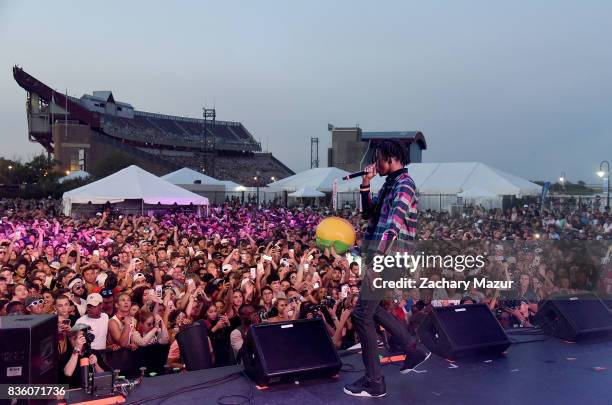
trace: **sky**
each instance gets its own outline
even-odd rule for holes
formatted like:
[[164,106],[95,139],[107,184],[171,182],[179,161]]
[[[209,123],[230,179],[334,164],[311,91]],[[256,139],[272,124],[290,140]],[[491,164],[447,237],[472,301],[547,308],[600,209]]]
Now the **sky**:
[[528,179],[556,181],[563,171],[571,182],[600,183],[595,174],[602,160],[612,158],[612,2],[595,0],[582,2],[556,0],[500,2],[480,1],[366,1],[346,0],[297,2],[281,1],[110,1],[98,2],[64,1],[32,2],[0,0],[0,156],[27,159],[43,149],[27,140],[25,93],[13,80],[11,67],[16,64],[53,88],[79,97],[94,90],[112,90],[116,100],[130,103],[139,110],[200,118],[202,106],[216,107],[218,120],[240,121],[265,147],[296,172],[310,167],[310,137],[320,137],[319,157],[324,166],[330,139],[326,124],[341,126],[359,125],[365,131],[421,130],[429,145],[423,156],[424,162],[479,161]]

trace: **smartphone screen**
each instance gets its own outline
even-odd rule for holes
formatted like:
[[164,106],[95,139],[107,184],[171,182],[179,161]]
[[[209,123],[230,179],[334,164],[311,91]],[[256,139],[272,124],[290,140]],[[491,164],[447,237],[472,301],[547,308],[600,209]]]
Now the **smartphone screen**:
[[256,277],[256,268],[250,268],[250,275],[251,279],[255,279]]
[[157,285],[155,288],[156,294],[158,297],[159,298],[163,297],[162,296],[162,287],[161,285]]

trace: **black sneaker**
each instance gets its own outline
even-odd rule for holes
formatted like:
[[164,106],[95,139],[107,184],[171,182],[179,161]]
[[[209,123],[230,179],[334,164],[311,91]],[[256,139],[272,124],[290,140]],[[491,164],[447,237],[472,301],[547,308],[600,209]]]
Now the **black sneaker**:
[[352,396],[367,397],[382,397],[386,395],[386,385],[383,377],[380,382],[376,382],[369,380],[365,376],[354,382],[344,387],[344,393]]
[[415,370],[415,368],[426,361],[430,356],[431,352],[421,349],[417,347],[416,349],[410,350],[406,353],[406,357],[404,362],[400,370],[401,374],[405,374]]

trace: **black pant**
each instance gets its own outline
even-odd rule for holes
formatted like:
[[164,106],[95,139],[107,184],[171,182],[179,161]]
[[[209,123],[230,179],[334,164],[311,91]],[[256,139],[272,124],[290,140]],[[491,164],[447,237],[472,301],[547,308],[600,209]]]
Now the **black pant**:
[[385,330],[392,334],[398,345],[407,351],[416,344],[416,340],[412,339],[406,327],[396,318],[390,313],[380,306],[380,300],[366,300],[360,297],[351,315],[353,322],[354,328],[359,337],[362,350],[362,355],[366,377],[371,380],[378,381],[382,378],[381,366],[378,355],[376,325],[377,323],[383,326]]

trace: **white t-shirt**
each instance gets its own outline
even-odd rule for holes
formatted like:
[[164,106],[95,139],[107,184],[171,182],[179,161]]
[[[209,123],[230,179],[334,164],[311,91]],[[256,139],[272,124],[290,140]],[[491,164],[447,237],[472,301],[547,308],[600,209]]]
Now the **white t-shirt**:
[[75,323],[82,323],[91,326],[91,333],[94,333],[95,338],[90,347],[95,350],[104,350],[106,346],[109,319],[107,313],[102,313],[100,318],[95,319],[91,318],[87,315],[80,317]]

